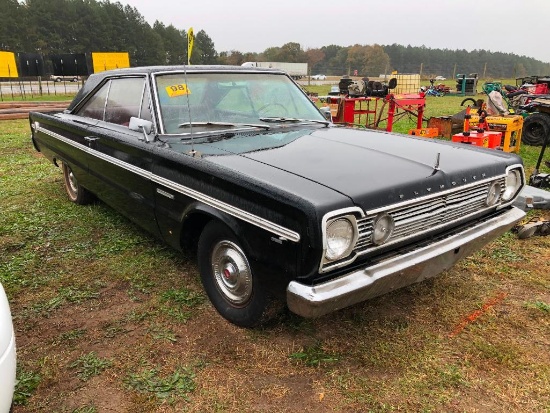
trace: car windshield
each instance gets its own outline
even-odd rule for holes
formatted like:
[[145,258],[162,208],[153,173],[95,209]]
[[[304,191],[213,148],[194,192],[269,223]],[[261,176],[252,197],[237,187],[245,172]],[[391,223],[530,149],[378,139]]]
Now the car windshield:
[[272,127],[276,124],[287,125],[302,122],[327,122],[307,96],[286,76],[281,74],[249,73],[186,73],[156,74],[155,79],[160,109],[160,115],[164,134],[181,134],[190,133],[190,129],[203,130],[243,127]]

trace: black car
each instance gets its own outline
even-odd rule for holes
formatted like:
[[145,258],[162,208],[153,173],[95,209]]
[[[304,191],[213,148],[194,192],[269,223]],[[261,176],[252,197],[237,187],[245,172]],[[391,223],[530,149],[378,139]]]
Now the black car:
[[291,311],[306,317],[318,316],[434,276],[512,227],[525,214],[511,205],[525,181],[521,159],[514,155],[465,145],[373,131],[333,126],[287,74],[278,70],[222,66],[132,68],[92,74],[66,111],[56,114],[30,113],[33,145],[63,171],[65,187],[71,201],[84,205],[96,196],[176,249],[196,248],[202,281],[210,300],[221,315],[237,325],[249,327],[262,322],[273,298],[283,298]]

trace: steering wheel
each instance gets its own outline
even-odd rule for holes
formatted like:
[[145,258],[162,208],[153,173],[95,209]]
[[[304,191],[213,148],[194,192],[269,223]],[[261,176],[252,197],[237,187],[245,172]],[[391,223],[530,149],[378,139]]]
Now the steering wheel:
[[256,111],[261,116],[269,115],[276,116],[287,116],[288,112],[287,108],[283,105],[279,103],[275,102],[271,102],[264,105]]

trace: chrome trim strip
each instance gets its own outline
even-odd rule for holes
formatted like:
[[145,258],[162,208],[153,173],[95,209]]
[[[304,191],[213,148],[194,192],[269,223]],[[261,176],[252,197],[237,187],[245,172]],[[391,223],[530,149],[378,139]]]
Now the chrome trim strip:
[[279,236],[294,242],[300,241],[300,235],[294,231],[288,229],[272,222],[226,203],[218,200],[207,195],[164,178],[156,175],[151,176],[152,181],[158,183],[175,191],[183,194],[213,207],[221,211],[247,222],[267,230]]
[[365,264],[363,268],[354,270],[335,279],[312,286],[303,284],[297,281],[291,281],[287,287],[287,305],[290,310],[304,317],[316,317],[346,307],[435,276],[454,265],[456,261],[478,251],[481,247],[499,236],[511,228],[525,216],[525,212],[517,208],[513,207],[498,216],[477,224],[460,232],[421,248],[399,255],[393,256],[374,264]]
[[90,148],[60,135],[41,126],[37,126],[37,130],[96,157],[125,169],[174,191],[199,201],[225,213],[266,230],[278,236],[293,242],[299,242],[301,238],[298,233],[289,229],[219,200],[185,186],[179,184],[130,164]]
[[172,194],[159,188],[157,188],[156,191],[157,193],[170,199],[173,200],[175,199],[175,196]]
[[435,198],[440,198],[458,191],[468,189],[475,186],[484,184],[502,178],[506,177],[506,174],[502,174],[474,182],[468,184],[455,187],[449,189],[445,191],[439,192],[421,197],[382,207],[367,211],[366,210],[366,215],[369,216],[378,214],[378,213],[407,206],[425,202]]

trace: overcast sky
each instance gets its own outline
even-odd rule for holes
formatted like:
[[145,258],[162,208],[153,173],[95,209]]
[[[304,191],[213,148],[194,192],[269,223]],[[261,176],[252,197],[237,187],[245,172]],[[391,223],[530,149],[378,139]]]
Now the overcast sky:
[[129,4],[137,9],[152,26],[156,19],[167,25],[171,24],[180,30],[193,27],[194,31],[204,30],[213,41],[218,52],[233,50],[244,52],[263,52],[267,47],[280,46],[289,42],[299,42],[304,50],[334,44],[342,46],[357,44],[368,45],[377,44],[386,45],[393,44],[467,50],[482,49],[528,56],[550,63],[550,0],[523,0],[516,2],[489,0],[346,0],[197,0],[193,1],[177,0],[119,0],[123,4]]

